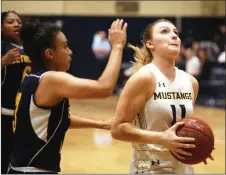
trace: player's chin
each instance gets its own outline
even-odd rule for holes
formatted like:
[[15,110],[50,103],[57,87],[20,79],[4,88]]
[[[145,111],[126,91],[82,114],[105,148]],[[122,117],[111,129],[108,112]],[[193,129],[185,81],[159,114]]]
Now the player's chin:
[[70,64],[68,64],[68,65],[64,67],[65,68],[61,70],[64,72],[67,72],[70,68]]
[[68,64],[68,66],[66,70],[67,72],[70,68],[70,64]]
[[170,49],[169,52],[169,56],[170,54],[172,58],[175,58],[179,55],[180,51],[181,50],[174,48],[176,49]]
[[180,50],[180,48],[178,47],[170,47],[169,49],[169,53],[170,52],[179,54]]
[[11,40],[16,42],[17,41],[20,39],[20,36],[13,33],[9,35],[9,37]]

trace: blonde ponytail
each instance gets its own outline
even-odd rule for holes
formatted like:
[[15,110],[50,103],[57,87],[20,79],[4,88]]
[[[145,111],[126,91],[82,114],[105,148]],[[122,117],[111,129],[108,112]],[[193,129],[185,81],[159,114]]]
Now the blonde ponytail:
[[150,63],[152,60],[152,56],[150,52],[149,52],[145,46],[144,45],[142,49],[140,49],[140,48],[129,43],[128,46],[129,47],[133,49],[135,51],[134,56],[135,62],[132,62],[133,65],[132,70],[134,72],[138,71],[139,69],[145,65]]

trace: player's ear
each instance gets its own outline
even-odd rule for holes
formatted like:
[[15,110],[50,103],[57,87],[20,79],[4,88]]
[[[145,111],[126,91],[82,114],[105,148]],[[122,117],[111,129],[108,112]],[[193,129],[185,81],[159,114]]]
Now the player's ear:
[[148,40],[145,44],[147,48],[151,49],[155,49],[154,48],[153,44],[151,40]]
[[46,58],[50,61],[52,61],[54,58],[52,49],[48,48],[49,49],[46,49],[44,53],[45,57]]

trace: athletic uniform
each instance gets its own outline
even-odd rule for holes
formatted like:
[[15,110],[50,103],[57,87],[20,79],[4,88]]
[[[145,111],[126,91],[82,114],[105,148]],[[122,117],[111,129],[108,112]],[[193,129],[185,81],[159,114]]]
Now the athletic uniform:
[[8,51],[12,49],[17,48],[20,50],[21,55],[20,60],[18,60],[13,64],[8,65],[1,69],[1,129],[1,141],[2,139],[1,145],[2,159],[1,168],[2,166],[1,172],[6,174],[8,166],[9,162],[9,156],[11,152],[12,147],[13,131],[13,118],[14,114],[15,102],[16,95],[18,91],[22,80],[25,75],[25,74],[29,72],[31,68],[30,64],[31,64],[29,57],[24,54],[23,47],[15,44],[6,42],[7,41],[2,41],[1,44],[1,56],[3,57]]
[[56,173],[60,171],[61,150],[66,132],[69,127],[70,123],[69,112],[69,103],[68,99],[64,99],[55,106],[51,107],[38,106],[35,102],[34,94],[42,77],[46,71],[41,71],[33,75],[32,73],[26,76],[22,84],[21,83],[20,91],[17,96],[16,108],[15,113],[16,120],[15,141],[13,150],[12,154],[10,158],[10,168],[9,173],[48,173]]
[[[168,80],[154,64],[151,64],[152,71],[156,78],[156,88],[152,98],[147,101],[144,108],[139,114],[137,119],[133,121],[134,125],[144,130],[161,132],[165,131],[173,125],[178,120],[187,116],[191,115],[193,111],[193,105],[192,100],[194,96],[192,83],[188,74],[182,71],[175,67],[176,75],[175,80],[173,81]],[[131,163],[130,174],[170,174],[174,173],[176,174],[193,173],[192,167],[181,163],[172,156],[168,149],[161,145],[153,144],[140,144],[132,143],[133,153],[133,158]]]

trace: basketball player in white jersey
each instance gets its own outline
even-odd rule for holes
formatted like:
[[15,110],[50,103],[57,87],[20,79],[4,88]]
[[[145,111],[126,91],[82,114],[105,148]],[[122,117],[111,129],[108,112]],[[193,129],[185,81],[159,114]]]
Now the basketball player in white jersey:
[[[112,135],[115,139],[132,142],[133,154],[133,159],[131,163],[130,174],[152,174],[193,173],[192,167],[181,163],[172,156],[170,152],[180,159],[184,159],[187,156],[193,155],[182,148],[195,148],[194,142],[194,138],[179,137],[174,133],[178,127],[183,125],[183,122],[176,123],[177,120],[191,115],[193,111],[193,107],[198,93],[198,82],[194,77],[175,67],[175,58],[179,55],[181,42],[176,28],[169,20],[161,19],[147,26],[143,33],[142,39],[143,45],[143,49],[129,45],[136,53],[136,62],[133,67],[136,72],[132,75],[125,86],[119,99],[112,128]],[[213,160],[212,156],[209,157]]]

